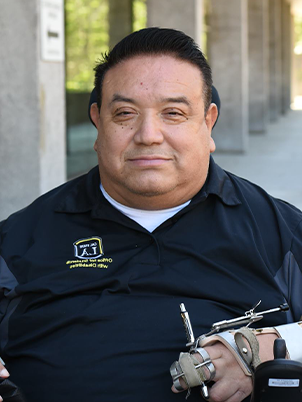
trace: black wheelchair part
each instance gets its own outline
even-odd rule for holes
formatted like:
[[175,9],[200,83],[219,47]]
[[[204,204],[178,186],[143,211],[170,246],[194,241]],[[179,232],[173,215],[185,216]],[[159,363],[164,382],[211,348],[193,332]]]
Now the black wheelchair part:
[[254,374],[254,387],[250,402],[302,402],[302,364],[296,361],[285,359],[286,353],[286,345],[284,339],[276,339],[274,345],[274,360],[264,362],[257,367]]

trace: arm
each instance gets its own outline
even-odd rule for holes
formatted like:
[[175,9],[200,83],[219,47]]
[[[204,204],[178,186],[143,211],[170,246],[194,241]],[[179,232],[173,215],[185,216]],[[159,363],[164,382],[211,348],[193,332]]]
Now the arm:
[[[262,362],[273,359],[273,347],[275,339],[282,336],[288,345],[288,358],[292,357],[295,360],[302,362],[302,350],[301,346],[302,332],[301,323],[294,323],[292,324],[282,325],[275,328],[267,328],[252,330],[244,328],[244,330],[224,332],[199,339],[198,346],[207,352],[215,368],[215,376],[210,380],[214,381],[214,385],[209,389],[209,401],[214,402],[240,402],[250,395],[253,387],[252,378],[252,371]],[[209,380],[210,372],[207,365],[202,366],[197,371],[192,364],[190,369],[190,355],[195,359],[195,366],[204,361],[200,354],[191,352],[191,354],[183,354],[180,358],[180,363],[182,370],[187,376],[180,378],[180,384],[184,389],[188,388],[188,383],[192,387],[200,384],[199,379],[205,382]],[[252,350],[253,359],[249,358],[247,350]],[[173,385],[172,392],[178,392]],[[194,372],[198,372],[199,376],[194,376]],[[249,364],[243,364],[243,359]]]
[[[220,342],[216,342],[204,347],[204,348],[208,353],[215,367],[216,374],[213,380],[214,384],[209,391],[209,402],[240,402],[251,394],[253,386],[252,381],[252,377],[246,375],[238,363],[234,355],[225,345]],[[259,355],[262,362],[273,359],[273,345],[274,341],[278,336],[275,334],[262,334],[256,337],[259,343]],[[197,360],[201,361],[203,360],[199,354],[194,354]],[[180,381],[183,388],[187,390],[187,386],[184,381]],[[172,391],[176,393],[178,392],[173,385]]]

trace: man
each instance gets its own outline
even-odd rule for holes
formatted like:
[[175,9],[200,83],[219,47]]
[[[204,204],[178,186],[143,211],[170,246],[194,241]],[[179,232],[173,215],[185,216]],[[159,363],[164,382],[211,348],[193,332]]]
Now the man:
[[[208,332],[213,322],[241,315],[261,298],[263,310],[286,302],[290,303],[290,312],[266,316],[260,326],[274,326],[299,320],[302,311],[299,285],[302,263],[302,212],[266,194],[262,189],[219,168],[209,156],[216,148],[210,132],[217,117],[217,108],[211,101],[211,71],[204,57],[192,40],[180,32],[168,29],[149,28],[130,35],[120,42],[95,70],[98,104],[92,105],[91,116],[99,132],[94,147],[98,155],[98,168],[42,196],[27,208],[8,218],[1,226],[1,348],[0,352],[13,381],[19,385],[30,402],[47,401],[175,401],[184,399],[184,393],[171,393],[169,367],[184,348],[185,339],[178,311],[179,304],[183,301],[190,312],[196,335]],[[214,384],[209,392],[210,401],[240,402],[252,392],[252,381],[244,373],[231,352],[222,343],[205,347],[215,367]],[[262,361],[273,358],[272,347],[276,334],[258,335]],[[202,398],[198,389],[193,389],[190,399],[195,402]]]

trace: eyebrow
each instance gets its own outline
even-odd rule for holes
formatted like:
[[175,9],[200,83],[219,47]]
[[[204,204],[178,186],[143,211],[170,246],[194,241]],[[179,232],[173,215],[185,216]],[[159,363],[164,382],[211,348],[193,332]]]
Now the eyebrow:
[[164,103],[182,103],[190,107],[192,106],[191,102],[184,96],[180,96],[182,97],[175,97],[161,98],[161,102]]
[[113,96],[111,101],[110,102],[110,107],[113,103],[118,102],[125,102],[135,104],[135,101],[133,99],[125,97],[117,93],[116,92]]
[[[181,103],[187,105],[188,107],[192,107],[192,105],[190,101],[184,96],[179,96],[181,97],[176,97],[160,98],[160,102],[163,103]],[[136,104],[135,100],[131,98],[128,98],[117,93],[116,92],[113,96],[111,101],[110,102],[110,106],[116,102],[124,102],[134,104]]]

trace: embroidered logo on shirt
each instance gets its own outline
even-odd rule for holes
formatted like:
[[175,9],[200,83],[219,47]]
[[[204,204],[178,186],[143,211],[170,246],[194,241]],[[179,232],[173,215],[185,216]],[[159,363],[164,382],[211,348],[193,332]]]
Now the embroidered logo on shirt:
[[110,257],[101,257],[104,255],[104,251],[102,242],[102,238],[97,236],[93,236],[88,238],[80,239],[73,243],[75,259],[70,260],[66,261],[66,265],[71,269],[80,269],[84,268],[101,269],[107,269],[114,260]]
[[77,257],[81,259],[95,259],[100,257],[104,254],[103,250],[102,239],[98,237],[90,237],[92,238],[80,239],[73,243],[74,249],[74,253],[75,257]]

